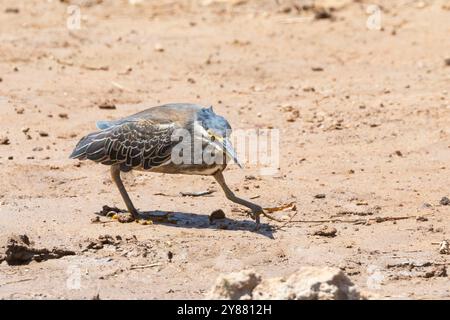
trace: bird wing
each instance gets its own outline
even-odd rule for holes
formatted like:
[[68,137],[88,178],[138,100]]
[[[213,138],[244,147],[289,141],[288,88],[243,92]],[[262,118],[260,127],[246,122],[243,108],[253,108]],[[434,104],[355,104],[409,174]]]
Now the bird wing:
[[176,142],[172,141],[171,136],[173,132],[177,127],[176,123],[172,122],[157,122],[147,119],[141,119],[126,121],[112,126],[104,130],[92,133],[83,138],[78,144],[70,158],[87,159],[107,165],[120,164],[122,169],[129,170],[133,168],[139,167],[146,170],[160,165],[169,160],[171,156],[171,151]]

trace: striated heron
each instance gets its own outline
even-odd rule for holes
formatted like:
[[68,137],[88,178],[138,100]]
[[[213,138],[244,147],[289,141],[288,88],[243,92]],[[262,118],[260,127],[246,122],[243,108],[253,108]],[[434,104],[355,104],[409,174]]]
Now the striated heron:
[[89,134],[81,139],[70,156],[70,158],[82,160],[88,159],[105,165],[109,165],[113,182],[116,184],[128,210],[131,215],[128,221],[132,221],[139,218],[139,213],[134,206],[121,179],[120,173],[135,170],[164,173],[199,175],[212,175],[221,187],[229,200],[251,209],[251,216],[255,221],[258,229],[260,221],[259,217],[263,209],[258,205],[238,197],[230,190],[225,181],[222,173],[231,159],[240,165],[229,139],[231,128],[226,119],[214,113],[212,107],[206,108],[195,104],[179,103],[159,106],[150,108],[136,114],[118,120],[97,122],[98,131]]

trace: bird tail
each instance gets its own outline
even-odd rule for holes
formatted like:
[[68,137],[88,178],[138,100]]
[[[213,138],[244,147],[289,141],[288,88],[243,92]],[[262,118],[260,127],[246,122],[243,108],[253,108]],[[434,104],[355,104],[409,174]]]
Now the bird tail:
[[91,133],[82,138],[78,143],[69,158],[74,159],[84,160],[88,158],[87,152],[88,148],[95,142],[94,140],[98,138],[104,130],[109,128],[113,126],[115,122],[113,121],[98,121],[96,124],[97,128],[101,130],[97,132]]
[[89,134],[81,139],[77,144],[75,148],[69,157],[69,158],[74,159],[84,160],[88,157],[86,151],[93,141],[92,138],[92,134]]

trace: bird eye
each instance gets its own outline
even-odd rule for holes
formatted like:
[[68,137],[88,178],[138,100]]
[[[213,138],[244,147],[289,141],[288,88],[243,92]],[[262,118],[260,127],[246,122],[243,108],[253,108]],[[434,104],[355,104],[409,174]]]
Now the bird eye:
[[213,143],[216,139],[215,136],[211,136],[211,140]]

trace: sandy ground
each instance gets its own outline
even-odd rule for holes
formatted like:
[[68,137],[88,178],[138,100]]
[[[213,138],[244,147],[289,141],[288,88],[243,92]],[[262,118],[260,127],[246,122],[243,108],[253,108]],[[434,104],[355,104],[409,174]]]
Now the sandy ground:
[[[445,272],[450,256],[438,253],[439,242],[450,237],[450,207],[439,204],[442,197],[450,195],[450,67],[443,62],[450,57],[450,12],[442,1],[376,1],[382,8],[381,31],[367,29],[367,2],[348,1],[331,14],[333,19],[315,19],[312,11],[293,6],[294,1],[146,1],[134,6],[125,1],[81,1],[81,30],[69,30],[66,26],[68,1],[4,1],[0,3],[0,163],[0,247],[13,234],[26,234],[37,248],[59,248],[76,251],[75,255],[17,266],[0,263],[0,298],[167,298],[203,298],[220,273],[252,268],[267,277],[288,275],[300,266],[335,266],[343,269],[358,286],[386,298],[450,298],[449,276]],[[282,219],[295,215],[296,220],[373,219],[364,224],[340,222],[322,223],[296,222],[279,229],[280,223],[265,219],[261,232],[252,232],[253,222],[224,197],[211,177],[134,173],[126,176],[126,183],[139,209],[175,212],[179,223],[121,224],[101,216],[99,224],[91,221],[103,205],[125,207],[104,166],[67,159],[75,144],[85,134],[94,130],[96,120],[120,118],[148,107],[169,102],[191,102],[214,106],[216,112],[227,117],[234,129],[271,128],[280,129],[280,171],[272,176],[260,176],[258,167],[248,165],[242,170],[232,165],[224,172],[231,187],[239,194],[268,207],[295,201],[297,209],[273,214]],[[208,190],[218,190],[209,197],[181,197],[179,192]],[[220,207],[229,219],[209,224],[208,214]],[[337,229],[335,237],[314,236],[314,230],[326,225]],[[405,220],[374,222],[373,218],[409,217]],[[92,241],[106,234],[112,237],[101,246]],[[103,103],[115,104],[116,109],[99,109]]]

